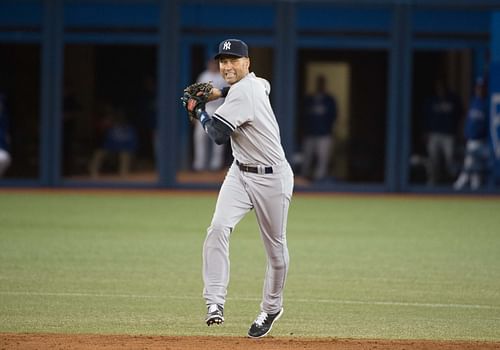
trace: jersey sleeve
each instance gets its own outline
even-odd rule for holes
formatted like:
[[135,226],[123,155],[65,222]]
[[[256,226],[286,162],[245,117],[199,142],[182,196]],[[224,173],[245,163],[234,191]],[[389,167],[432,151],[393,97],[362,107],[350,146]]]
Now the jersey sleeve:
[[233,85],[229,91],[224,103],[215,111],[213,118],[216,118],[227,126],[233,131],[240,126],[252,120],[252,101],[245,92],[244,86]]

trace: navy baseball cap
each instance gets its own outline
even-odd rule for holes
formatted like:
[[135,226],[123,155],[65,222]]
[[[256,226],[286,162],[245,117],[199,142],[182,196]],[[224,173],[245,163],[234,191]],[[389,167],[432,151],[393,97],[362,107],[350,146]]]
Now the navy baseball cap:
[[214,57],[214,59],[218,59],[221,55],[227,55],[239,57],[248,57],[248,47],[246,43],[238,39],[226,39],[219,44],[219,49],[218,53]]

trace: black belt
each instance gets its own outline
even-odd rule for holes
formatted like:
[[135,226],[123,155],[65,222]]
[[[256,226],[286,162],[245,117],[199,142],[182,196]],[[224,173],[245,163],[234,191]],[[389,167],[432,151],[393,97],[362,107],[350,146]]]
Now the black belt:
[[[241,171],[259,174],[259,167],[251,166],[249,166],[242,164],[237,160],[236,159],[236,163]],[[265,174],[272,174],[273,172],[273,168],[271,167],[267,167],[263,168],[262,167],[264,175]]]

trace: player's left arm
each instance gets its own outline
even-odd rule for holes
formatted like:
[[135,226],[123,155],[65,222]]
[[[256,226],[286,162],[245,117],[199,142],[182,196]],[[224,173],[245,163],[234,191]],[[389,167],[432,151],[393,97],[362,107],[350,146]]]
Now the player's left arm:
[[214,87],[210,82],[206,83],[195,83],[190,85],[184,89],[184,94],[181,98],[182,103],[188,114],[191,121],[195,119],[199,121],[209,136],[215,143],[220,145],[226,143],[229,139],[231,134],[234,129],[231,125],[226,125],[222,122],[224,118],[219,119],[213,118],[206,112],[205,107],[206,103],[222,97],[226,97],[229,92],[229,87],[219,89]]
[[[204,104],[200,107],[202,108],[195,109],[195,117],[201,124],[204,129],[207,133],[211,140],[220,145],[224,144],[228,142],[233,131],[234,127],[226,121],[221,116],[212,117],[206,112]],[[214,99],[226,97],[229,91],[229,87],[225,87],[221,89],[213,88],[210,95],[209,101]]]
[[224,144],[228,142],[233,131],[233,129],[217,117],[210,117],[206,111],[204,109],[197,114],[197,118],[210,138],[217,144],[220,145]]

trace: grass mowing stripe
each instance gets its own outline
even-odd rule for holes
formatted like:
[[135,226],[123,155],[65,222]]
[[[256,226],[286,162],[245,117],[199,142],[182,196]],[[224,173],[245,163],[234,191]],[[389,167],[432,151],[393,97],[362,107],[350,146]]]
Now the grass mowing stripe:
[[[500,306],[486,305],[456,304],[426,303],[387,301],[361,301],[347,300],[325,299],[301,299],[287,298],[287,302],[292,303],[321,303],[342,304],[365,305],[405,306],[412,307],[439,308],[452,308],[475,309],[483,309],[500,310]],[[127,298],[150,299],[167,299],[190,300],[199,300],[200,296],[183,296],[161,295],[146,295],[124,294],[81,293],[77,292],[72,293],[66,292],[62,293],[56,292],[18,292],[0,291],[0,295],[29,296],[80,297],[101,298]],[[260,298],[229,297],[226,299],[233,301],[260,301]]]
[[[203,196],[92,194],[87,193],[55,194],[49,193],[0,193],[0,290],[11,293],[35,293],[39,294],[0,294],[0,332],[49,332],[172,335],[243,335],[258,312],[266,261],[254,214],[250,213],[231,234],[231,278],[227,303],[227,324],[218,330],[208,329],[204,323],[205,306],[202,297],[201,250],[216,198],[216,194]],[[287,232],[291,262],[285,297],[285,315],[273,329],[273,336],[311,336],[315,337],[500,340],[500,236],[497,231],[500,201],[462,198],[344,196],[314,197],[297,195],[292,202]]]

